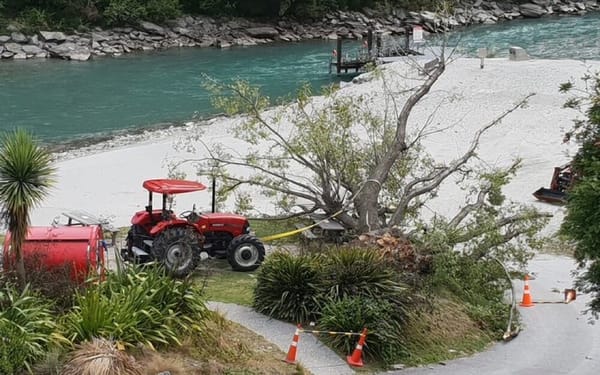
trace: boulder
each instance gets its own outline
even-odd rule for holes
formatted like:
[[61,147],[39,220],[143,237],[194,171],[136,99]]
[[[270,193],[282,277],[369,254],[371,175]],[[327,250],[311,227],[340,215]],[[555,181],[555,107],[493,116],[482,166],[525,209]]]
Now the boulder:
[[4,59],[8,59],[13,57],[14,55],[15,54],[9,51],[5,51],[0,54],[0,58]]
[[165,35],[165,31],[164,28],[155,24],[150,22],[149,22],[144,21],[140,22],[140,27],[145,31],[152,34]]
[[91,53],[88,47],[78,45],[70,42],[67,42],[62,44],[56,45],[55,44],[48,46],[48,50],[51,56],[66,59],[80,61],[86,61],[91,57]]
[[10,36],[2,35],[0,35],[0,43],[5,43],[11,40]]
[[67,38],[64,33],[60,32],[42,31],[40,31],[40,35],[42,39],[46,42],[63,42],[67,40]]
[[534,18],[538,18],[546,14],[548,12],[541,6],[536,4],[530,3],[520,4],[519,9],[520,11],[523,16],[528,17]]
[[42,53],[43,51],[42,49],[35,45],[23,45],[22,47],[22,51],[24,52],[28,55],[36,55]]
[[11,34],[11,40],[17,43],[25,43],[28,41],[27,37],[23,34],[19,32],[14,32],[12,33]]
[[6,51],[12,52],[14,54],[23,52],[22,51],[22,45],[17,43],[6,43],[4,47],[5,47]]
[[27,58],[27,55],[25,53],[21,52],[19,53],[17,53],[13,55],[13,59],[19,60],[23,60]]
[[271,39],[276,37],[280,34],[279,33],[275,28],[271,27],[253,27],[255,28],[250,28],[246,29],[246,33],[250,36],[254,38],[267,38]]
[[4,46],[2,45],[0,45],[0,54],[4,52]]
[[92,32],[91,35],[92,40],[96,42],[99,42],[111,40],[112,38],[108,36],[108,34],[104,32]]

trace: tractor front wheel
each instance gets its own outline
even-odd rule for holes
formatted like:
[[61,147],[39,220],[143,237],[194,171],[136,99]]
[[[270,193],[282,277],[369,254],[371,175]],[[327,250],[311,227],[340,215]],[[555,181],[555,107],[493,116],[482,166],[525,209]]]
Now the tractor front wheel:
[[228,261],[235,271],[251,271],[256,269],[263,262],[265,255],[265,250],[264,246],[260,240],[254,236],[245,234],[234,238],[229,245],[227,252]]
[[167,229],[157,236],[153,243],[153,252],[155,257],[165,268],[169,274],[175,277],[184,277],[191,273],[196,267],[200,259],[200,242],[198,236],[193,230],[183,227],[176,227]]

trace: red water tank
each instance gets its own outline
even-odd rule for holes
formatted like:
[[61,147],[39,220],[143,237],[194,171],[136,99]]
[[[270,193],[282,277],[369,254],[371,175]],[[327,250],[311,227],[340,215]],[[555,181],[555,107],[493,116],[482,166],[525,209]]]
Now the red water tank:
[[[77,280],[84,281],[90,274],[103,275],[105,263],[103,233],[102,228],[98,225],[78,226],[30,227],[23,248],[24,259],[34,259],[40,262],[43,268],[51,269],[58,267],[72,266],[72,277]],[[10,267],[11,261],[10,233],[7,233],[4,245],[4,266],[5,270]]]

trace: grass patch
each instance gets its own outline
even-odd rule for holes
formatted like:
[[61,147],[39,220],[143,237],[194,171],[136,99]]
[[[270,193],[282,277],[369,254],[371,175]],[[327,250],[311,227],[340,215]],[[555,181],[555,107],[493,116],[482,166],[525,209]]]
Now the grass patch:
[[209,259],[202,262],[196,274],[199,283],[203,283],[204,287],[204,292],[207,300],[220,302],[233,303],[246,306],[251,306],[253,301],[253,290],[256,283],[256,277],[254,272],[239,272],[233,271],[226,260],[221,260]]
[[408,323],[405,328],[407,356],[403,360],[403,365],[414,366],[443,361],[465,356],[481,351],[495,341],[489,334],[479,328],[476,323],[471,320],[464,307],[458,303],[448,300],[438,299],[430,308],[411,313]]
[[[256,218],[252,219],[249,219],[250,225],[257,237],[262,238],[264,237],[296,230],[295,224],[303,222],[300,218],[286,219],[267,219]],[[286,244],[298,242],[300,238],[300,233],[294,235],[282,238],[275,241],[269,242],[269,245]]]
[[146,366],[144,374],[153,375],[163,371],[168,371],[173,375],[196,374],[283,374],[303,374],[307,372],[300,366],[291,366],[282,361],[286,355],[274,345],[247,329],[226,319],[218,313],[213,313],[207,321],[202,335],[188,338],[184,341],[183,347],[175,351],[161,353],[150,351],[144,351],[135,356]]

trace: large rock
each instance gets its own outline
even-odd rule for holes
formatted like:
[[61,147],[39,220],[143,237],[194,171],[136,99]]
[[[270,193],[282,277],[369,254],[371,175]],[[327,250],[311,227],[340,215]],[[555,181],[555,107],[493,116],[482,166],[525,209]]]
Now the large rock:
[[0,35],[0,43],[5,43],[11,40],[10,36],[2,35]]
[[263,38],[272,39],[278,36],[280,34],[279,33],[275,28],[271,27],[253,27],[255,28],[250,28],[246,29],[246,33],[250,36],[256,38]]
[[147,32],[152,34],[165,35],[165,31],[164,28],[155,24],[150,22],[149,22],[144,21],[140,22],[140,27]]
[[88,47],[78,45],[70,42],[67,42],[62,44],[49,46],[48,50],[51,56],[66,59],[80,61],[86,61],[91,57],[91,53]]
[[22,51],[22,45],[17,43],[6,43],[5,46],[4,46],[6,50],[13,53],[14,54],[23,52]]
[[0,58],[4,59],[8,59],[13,57],[14,55],[15,54],[9,51],[5,51],[0,54]]
[[67,38],[64,33],[60,32],[42,31],[40,31],[40,35],[45,42],[63,42],[68,39]]
[[37,55],[42,53],[43,51],[42,49],[35,45],[23,45],[22,47],[22,51],[26,53],[28,55]]
[[108,36],[108,34],[104,32],[92,32],[91,35],[92,40],[96,42],[99,42],[111,40],[112,38]]
[[23,34],[19,32],[14,32],[12,33],[11,34],[11,40],[17,43],[25,43],[28,41],[27,37]]
[[522,15],[526,17],[537,18],[538,18],[546,14],[548,12],[541,6],[536,4],[530,3],[525,3],[527,4],[522,4],[518,7]]

